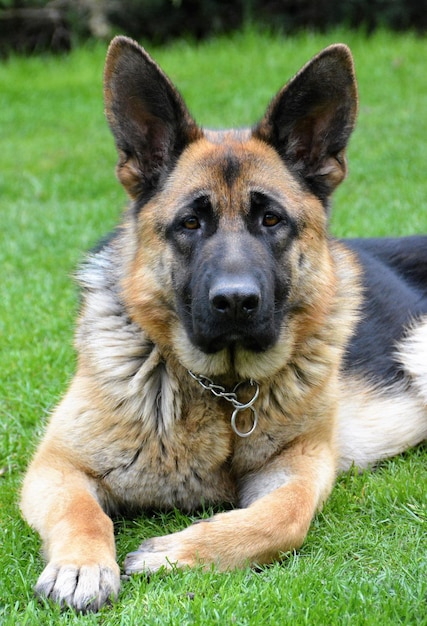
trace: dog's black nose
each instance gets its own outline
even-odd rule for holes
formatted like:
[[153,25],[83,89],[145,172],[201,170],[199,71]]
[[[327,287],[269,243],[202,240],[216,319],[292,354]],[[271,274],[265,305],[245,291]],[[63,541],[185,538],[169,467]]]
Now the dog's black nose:
[[241,321],[247,319],[259,310],[261,302],[261,294],[257,285],[254,280],[249,278],[240,280],[226,279],[218,280],[211,288],[209,292],[209,299],[211,308],[214,313],[228,319],[236,321]]

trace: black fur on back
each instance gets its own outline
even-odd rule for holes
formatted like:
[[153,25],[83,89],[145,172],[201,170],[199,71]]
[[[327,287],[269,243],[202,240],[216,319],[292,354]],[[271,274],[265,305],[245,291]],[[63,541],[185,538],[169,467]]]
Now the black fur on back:
[[362,281],[364,297],[361,319],[348,348],[344,362],[344,369],[351,370],[358,375],[368,376],[374,384],[394,384],[405,377],[401,364],[395,359],[397,345],[413,322],[423,316],[427,315],[427,236],[413,236],[401,238],[350,239],[342,242],[355,253],[362,268]]

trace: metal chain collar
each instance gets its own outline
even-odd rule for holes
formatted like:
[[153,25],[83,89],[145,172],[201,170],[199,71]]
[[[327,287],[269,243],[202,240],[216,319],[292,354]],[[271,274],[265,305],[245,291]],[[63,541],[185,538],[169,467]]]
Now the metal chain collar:
[[[195,380],[205,389],[211,392],[214,396],[222,398],[231,403],[234,408],[231,418],[231,426],[236,435],[243,438],[251,435],[254,431],[258,422],[258,414],[253,405],[258,397],[259,393],[259,383],[253,380],[239,382],[232,391],[228,391],[222,386],[215,383],[208,377],[196,374],[189,370],[188,371],[191,377]],[[237,414],[249,408],[252,412],[252,425],[248,432],[241,432],[236,425]],[[236,393],[238,388],[245,384],[255,387],[255,391],[251,400],[247,403],[243,403],[238,400]]]

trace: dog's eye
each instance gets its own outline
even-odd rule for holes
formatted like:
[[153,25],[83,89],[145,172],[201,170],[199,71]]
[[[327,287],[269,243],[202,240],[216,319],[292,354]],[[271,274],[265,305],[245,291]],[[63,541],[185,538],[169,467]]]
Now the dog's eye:
[[268,227],[272,227],[277,225],[281,220],[281,218],[276,214],[272,212],[266,212],[263,217],[262,224],[263,226]]
[[199,219],[195,216],[189,216],[184,219],[182,223],[183,227],[188,230],[194,230],[199,229],[201,225]]
[[274,207],[274,200],[271,199],[263,193],[257,192],[251,192],[251,209],[256,216],[257,221],[264,227],[269,228],[273,227],[283,221],[283,217],[274,211],[270,210],[273,205]]

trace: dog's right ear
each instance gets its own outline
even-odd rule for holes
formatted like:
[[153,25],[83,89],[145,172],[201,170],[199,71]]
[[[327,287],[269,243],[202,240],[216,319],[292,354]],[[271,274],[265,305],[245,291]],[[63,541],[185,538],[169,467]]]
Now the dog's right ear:
[[181,96],[168,78],[151,58],[137,43],[126,37],[115,37],[111,43],[107,55],[104,77],[104,91],[106,115],[115,140],[119,155],[117,174],[120,181],[133,200],[147,198],[154,192],[164,176],[169,172],[175,161],[187,144],[201,136],[201,132],[190,115]]

